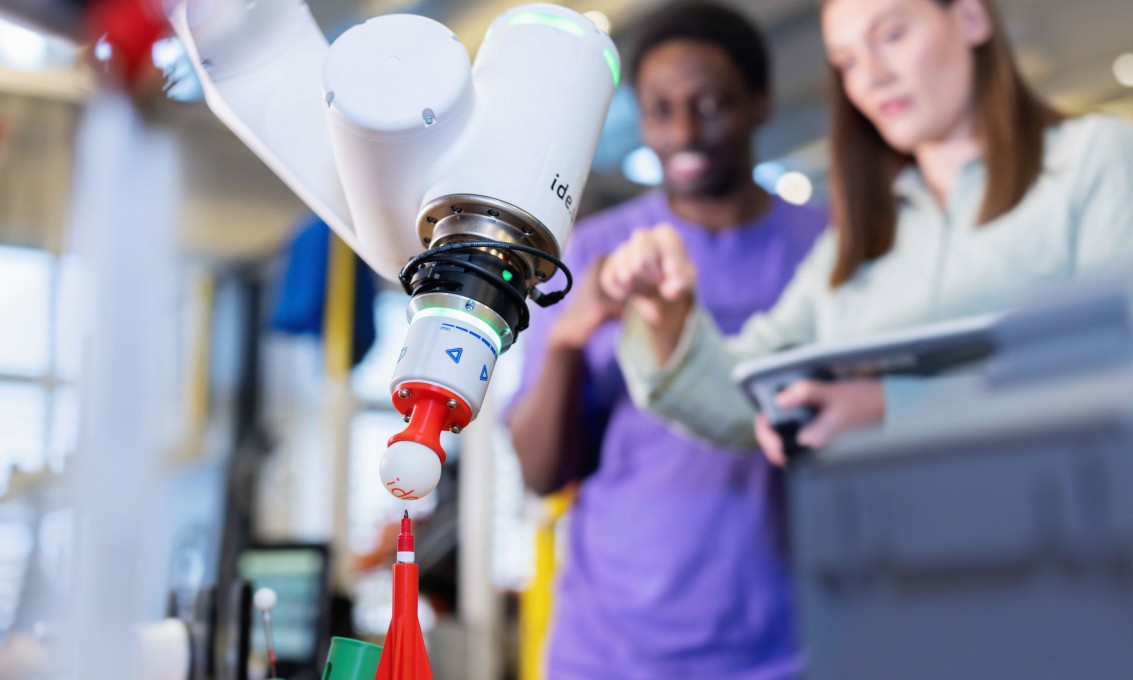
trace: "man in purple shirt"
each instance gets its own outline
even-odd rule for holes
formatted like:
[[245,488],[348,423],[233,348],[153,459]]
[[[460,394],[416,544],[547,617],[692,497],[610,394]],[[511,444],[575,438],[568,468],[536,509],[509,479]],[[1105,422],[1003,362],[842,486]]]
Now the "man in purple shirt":
[[[700,273],[698,297],[725,333],[734,333],[751,314],[771,308],[826,222],[821,212],[789,205],[763,192],[752,180],[751,137],[770,111],[767,58],[759,33],[746,19],[726,8],[700,3],[676,5],[654,18],[644,30],[630,72],[642,114],[642,137],[664,163],[664,191],[652,192],[579,223],[564,258],[580,282],[560,306],[533,310],[533,322],[523,341],[527,370],[508,419],[527,485],[538,493],[549,493],[572,481],[582,480],[570,525],[568,552],[556,595],[548,659],[548,680],[778,679],[797,676],[801,664],[794,629],[793,600],[782,539],[781,479],[760,454],[712,447],[681,434],[634,407],[614,357],[619,312],[597,289],[595,264],[639,229],[667,223],[677,231]],[[720,385],[720,399],[742,398],[735,386]]]

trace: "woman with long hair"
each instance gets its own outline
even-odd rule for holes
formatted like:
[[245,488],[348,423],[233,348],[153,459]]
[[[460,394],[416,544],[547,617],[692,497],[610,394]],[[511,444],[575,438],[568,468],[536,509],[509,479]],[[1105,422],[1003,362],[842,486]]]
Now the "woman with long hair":
[[[1133,124],[1104,115],[1064,116],[1038,98],[1019,75],[1004,28],[992,0],[827,0],[822,7],[822,31],[832,75],[831,178],[833,228],[819,241],[772,312],[752,317],[738,335],[725,339],[696,304],[696,274],[674,232],[663,226],[638,232],[607,260],[600,277],[604,292],[627,305],[618,357],[635,401],[694,434],[720,443],[751,446],[753,411],[730,381],[730,370],[740,361],[802,344],[846,338],[1004,308],[1033,285],[1133,263]],[[819,448],[843,431],[880,422],[900,411],[917,387],[906,378],[836,382],[799,381],[779,394],[780,407],[813,406],[820,415],[798,433],[799,444]],[[761,417],[756,419],[755,438],[771,461],[783,464],[782,441]]]

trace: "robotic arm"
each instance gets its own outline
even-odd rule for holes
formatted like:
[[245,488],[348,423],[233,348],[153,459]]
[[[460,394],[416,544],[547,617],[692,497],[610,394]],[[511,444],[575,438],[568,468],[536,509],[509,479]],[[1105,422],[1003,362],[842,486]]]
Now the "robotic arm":
[[[581,15],[563,7],[539,4],[512,8],[494,20],[472,66],[466,50],[453,33],[435,21],[412,15],[388,15],[354,26],[329,46],[303,3],[296,0],[192,0],[176,9],[170,20],[194,62],[211,109],[381,276],[399,281],[412,297],[407,312],[410,325],[391,383],[392,401],[409,425],[391,439],[381,465],[382,484],[399,499],[419,499],[435,488],[445,456],[438,437],[443,429],[458,432],[477,416],[499,355],[509,349],[528,322],[527,298],[548,306],[569,291],[570,274],[559,259],[574,218],[609,102],[620,77],[620,60],[610,38]],[[547,292],[537,288],[561,268],[569,281],[562,291]]]

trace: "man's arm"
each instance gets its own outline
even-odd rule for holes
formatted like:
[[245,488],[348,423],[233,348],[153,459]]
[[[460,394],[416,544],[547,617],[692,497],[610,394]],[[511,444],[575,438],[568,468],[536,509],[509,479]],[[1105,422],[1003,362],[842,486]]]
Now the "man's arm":
[[[601,293],[597,284],[597,275],[601,264],[600,260],[585,273],[578,287],[567,300],[563,311],[553,322],[547,334],[540,365],[525,393],[515,404],[507,422],[526,486],[540,495],[551,493],[582,475],[587,458],[588,435],[583,410],[582,386],[585,379],[584,350],[594,332],[606,321],[617,316],[620,309]],[[539,351],[539,347],[527,347],[528,357]]]
[[534,389],[514,406],[507,423],[511,431],[512,443],[518,457],[524,481],[528,488],[540,495],[553,493],[580,475],[585,459],[585,425],[581,407],[581,389],[583,377],[582,352],[561,345],[553,347],[548,345],[542,367],[537,376]]

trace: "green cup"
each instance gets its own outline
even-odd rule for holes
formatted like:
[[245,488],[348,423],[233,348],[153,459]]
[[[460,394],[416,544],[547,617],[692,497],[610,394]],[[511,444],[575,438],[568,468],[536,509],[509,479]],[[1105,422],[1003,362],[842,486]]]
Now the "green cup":
[[376,674],[382,647],[352,639],[335,636],[332,640],[322,680],[372,680]]

